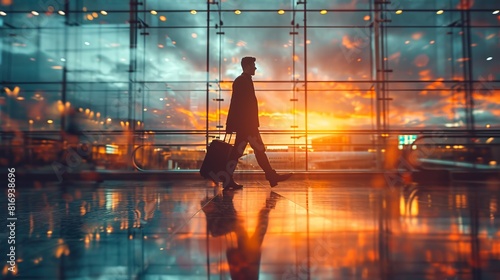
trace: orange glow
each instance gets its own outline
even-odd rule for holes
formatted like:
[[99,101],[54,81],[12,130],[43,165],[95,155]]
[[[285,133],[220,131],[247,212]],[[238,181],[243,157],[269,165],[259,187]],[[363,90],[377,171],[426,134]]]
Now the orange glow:
[[8,96],[12,96],[16,97],[19,93],[20,92],[20,88],[17,86],[15,86],[13,90],[11,90],[7,87],[4,87],[4,89],[6,93]]
[[363,19],[365,20],[363,21],[368,21],[372,18],[368,15],[365,15]]
[[421,32],[417,32],[417,33],[412,34],[412,39],[414,40],[418,40],[422,38],[423,34]]
[[324,113],[318,112],[310,112],[308,116],[308,117],[310,121],[309,128],[313,130],[326,129],[337,129],[339,121],[335,119],[334,115],[329,115]]
[[58,244],[56,248],[55,249],[55,253],[54,253],[56,258],[60,258],[63,255],[67,256],[71,253],[67,244],[66,245],[63,239],[58,239]]
[[417,67],[423,67],[427,66],[427,65],[429,61],[429,57],[423,53],[415,58],[414,63]]
[[410,211],[410,215],[414,217],[417,216],[418,216],[419,211],[418,204],[418,196],[415,196],[415,197],[412,203],[411,204]]
[[10,266],[9,264],[5,264],[2,270],[2,275],[5,275],[3,276],[10,274],[10,275],[14,275],[14,276],[18,274],[18,267],[16,264],[16,268],[13,270],[9,270]]
[[[176,108],[176,110],[179,114],[184,115],[188,118],[191,124],[191,125],[197,129],[202,129],[205,127],[205,123],[200,123],[199,124],[198,119],[204,119],[198,117],[202,117],[206,114],[203,112],[195,112],[182,108]],[[218,119],[218,114],[214,112],[213,113],[209,113],[209,114],[208,118],[210,122],[216,122]],[[225,112],[225,115],[227,115],[227,112]]]
[[219,85],[222,90],[231,90],[232,88],[232,82],[226,82],[228,81],[224,82],[225,81],[221,82],[220,81]]
[[392,54],[388,57],[389,62],[390,61],[392,61],[396,63],[399,63],[401,56],[401,52],[397,52]]
[[405,199],[403,195],[401,195],[400,198],[400,203],[399,207],[400,213],[401,216],[405,216],[406,212],[406,203]]
[[2,5],[7,6],[11,5],[12,4],[12,0],[2,0]]
[[360,48],[360,47],[363,42],[359,41],[352,41],[349,37],[348,35],[344,35],[342,39],[342,45],[348,49],[356,49]]
[[423,70],[419,72],[420,78],[421,76],[420,80],[423,81],[428,81],[432,80],[431,70]]
[[460,2],[457,6],[457,9],[462,9],[466,10],[472,8],[474,4],[474,0],[460,0]]

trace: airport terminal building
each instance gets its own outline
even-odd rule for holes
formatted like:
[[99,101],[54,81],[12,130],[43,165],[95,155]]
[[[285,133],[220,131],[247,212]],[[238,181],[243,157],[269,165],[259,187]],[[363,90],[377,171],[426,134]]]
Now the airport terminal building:
[[[500,200],[500,5],[494,1],[478,0],[415,1],[341,0],[142,0],[0,0],[0,164],[7,189],[0,196],[6,203],[1,215],[9,229],[2,240],[3,279],[454,279],[499,279],[500,229],[498,204]],[[212,140],[226,139],[226,125],[234,80],[242,73],[241,58],[256,57],[256,72],[252,78],[259,107],[259,128],[271,165],[279,172],[293,173],[291,179],[271,188],[249,145],[236,165],[235,179],[244,186],[242,190],[224,190],[219,183],[203,178],[199,171]]]

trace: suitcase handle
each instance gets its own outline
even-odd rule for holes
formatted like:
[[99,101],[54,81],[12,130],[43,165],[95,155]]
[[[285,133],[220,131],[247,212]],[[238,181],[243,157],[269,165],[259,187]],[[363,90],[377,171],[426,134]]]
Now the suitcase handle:
[[[227,142],[228,143],[230,143],[232,137],[232,133],[229,133],[229,138]],[[227,132],[224,136],[223,141],[226,142],[226,137],[228,134]]]

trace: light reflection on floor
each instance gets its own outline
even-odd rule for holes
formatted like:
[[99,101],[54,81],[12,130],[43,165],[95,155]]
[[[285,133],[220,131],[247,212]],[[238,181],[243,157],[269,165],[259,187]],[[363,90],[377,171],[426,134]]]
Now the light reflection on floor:
[[[374,188],[367,183],[347,181],[287,181],[272,189],[259,180],[243,181],[245,188],[239,191],[222,191],[205,181],[180,180],[167,182],[104,182],[99,184],[75,183],[61,185],[36,183],[31,186],[18,187],[16,194],[16,244],[17,274],[9,273],[5,264],[2,275],[7,279],[285,279],[500,279],[500,227],[498,207],[500,183],[456,183],[448,187],[431,186],[427,187],[409,186],[394,188]],[[2,256],[8,250],[6,233],[2,233]],[[6,192],[2,192],[2,201],[6,200]],[[6,212],[0,218],[6,219]]]

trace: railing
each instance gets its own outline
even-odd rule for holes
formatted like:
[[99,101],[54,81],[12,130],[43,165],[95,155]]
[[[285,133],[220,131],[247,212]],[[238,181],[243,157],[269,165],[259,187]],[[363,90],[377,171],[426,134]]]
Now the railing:
[[429,170],[436,169],[461,170],[500,170],[500,135],[499,131],[489,130],[471,132],[467,131],[441,132],[436,132],[418,137],[410,146],[406,147],[404,154],[405,159],[413,166],[417,168]]

